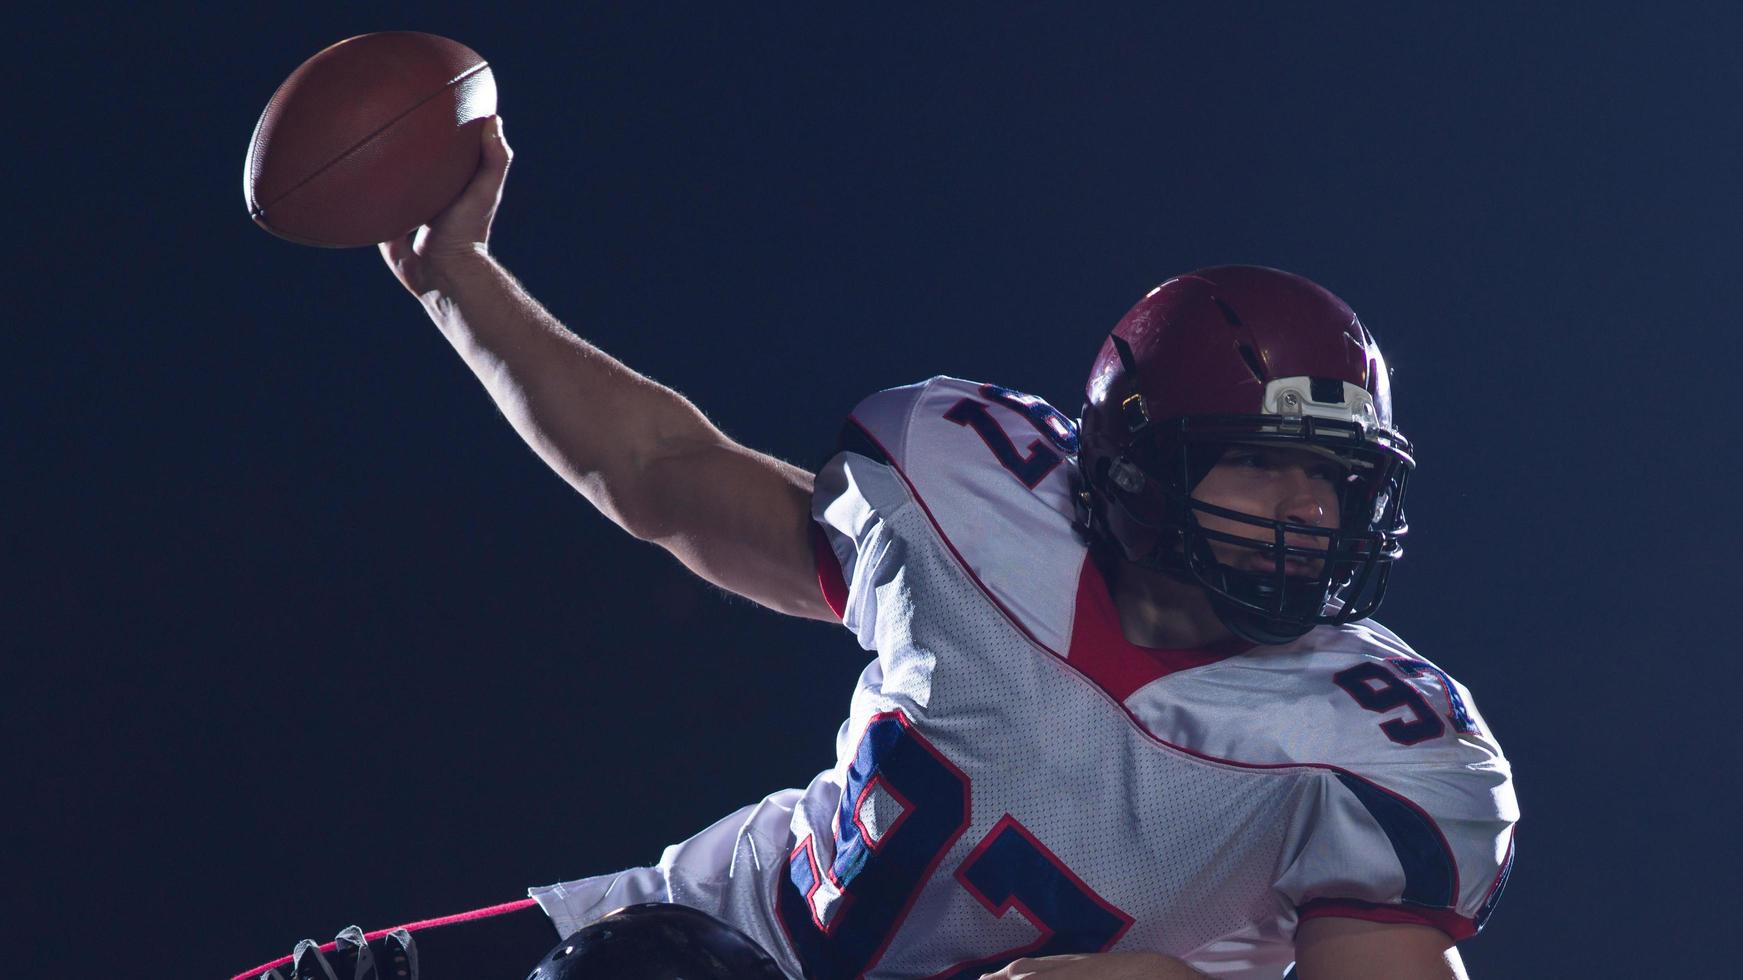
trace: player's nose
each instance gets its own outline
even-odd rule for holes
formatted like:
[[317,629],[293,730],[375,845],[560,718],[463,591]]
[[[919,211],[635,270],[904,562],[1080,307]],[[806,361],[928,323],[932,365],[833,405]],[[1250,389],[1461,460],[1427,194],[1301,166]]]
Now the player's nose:
[[1287,466],[1281,472],[1281,495],[1277,503],[1276,518],[1287,523],[1319,527],[1330,527],[1330,509],[1320,490],[1320,483],[1301,466]]

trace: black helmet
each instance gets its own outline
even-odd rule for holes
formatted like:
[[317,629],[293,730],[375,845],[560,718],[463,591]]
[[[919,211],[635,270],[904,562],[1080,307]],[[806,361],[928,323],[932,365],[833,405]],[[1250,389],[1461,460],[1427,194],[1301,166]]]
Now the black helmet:
[[530,974],[527,980],[787,980],[772,958],[756,942],[742,932],[700,910],[676,904],[648,903],[621,908],[576,932],[557,945]]

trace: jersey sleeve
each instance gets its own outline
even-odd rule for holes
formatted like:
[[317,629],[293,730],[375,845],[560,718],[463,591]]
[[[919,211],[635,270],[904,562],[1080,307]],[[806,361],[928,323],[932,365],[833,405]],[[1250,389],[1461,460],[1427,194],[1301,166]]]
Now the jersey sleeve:
[[1293,857],[1276,884],[1280,893],[1296,910],[1301,921],[1319,916],[1431,925],[1459,941],[1478,933],[1494,908],[1511,867],[1517,810],[1507,761],[1486,740],[1466,736],[1456,757],[1365,772],[1326,768],[1310,786],[1311,799],[1298,809],[1289,852]]
[[819,473],[813,497],[814,549],[823,596],[868,649],[876,649],[874,638],[881,602],[885,614],[916,602],[954,602],[958,596],[979,595],[1044,646],[1063,649],[1084,550],[1072,525],[1071,464],[1076,436],[1072,422],[1040,399],[994,385],[941,376],[917,384],[879,392],[858,404],[843,427],[839,451]]
[[1069,460],[1077,450],[1073,423],[1041,399],[995,385],[936,376],[918,384],[878,392],[855,407],[841,431],[840,449],[818,475],[812,503],[817,574],[824,598],[867,648],[872,650],[879,606],[893,603],[952,602],[955,595],[980,595],[1042,645],[1062,650],[1084,552],[1073,526]]
[[895,574],[900,565],[902,548],[890,523],[914,502],[896,467],[904,452],[909,418],[931,381],[879,392],[862,401],[844,423],[835,456],[818,472],[812,501],[813,541],[820,588],[831,609],[857,637],[864,649],[875,649],[878,585]]

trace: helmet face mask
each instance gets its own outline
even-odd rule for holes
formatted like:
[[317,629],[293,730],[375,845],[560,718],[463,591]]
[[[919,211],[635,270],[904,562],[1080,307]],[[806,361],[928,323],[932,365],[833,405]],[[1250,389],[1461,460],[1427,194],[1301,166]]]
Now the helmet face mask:
[[[1195,272],[1158,287],[1116,327],[1092,372],[1082,426],[1080,514],[1091,535],[1113,546],[1125,560],[1188,579],[1203,588],[1220,618],[1235,634],[1259,643],[1285,643],[1319,624],[1352,622],[1372,614],[1383,595],[1391,563],[1402,554],[1404,491],[1414,464],[1408,442],[1392,428],[1389,386],[1377,346],[1342,302],[1304,279],[1272,270],[1236,267]],[[1336,527],[1297,524],[1236,510],[1194,496],[1194,491],[1231,445],[1302,451],[1338,461]]]

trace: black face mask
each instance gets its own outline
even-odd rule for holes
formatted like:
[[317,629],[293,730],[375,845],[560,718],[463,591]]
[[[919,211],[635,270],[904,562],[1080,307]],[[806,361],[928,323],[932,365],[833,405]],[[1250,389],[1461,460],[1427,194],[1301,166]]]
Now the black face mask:
[[[1181,419],[1136,441],[1130,454],[1115,462],[1101,490],[1108,506],[1122,507],[1126,519],[1158,532],[1151,554],[1132,556],[1138,563],[1190,579],[1205,589],[1218,616],[1231,631],[1254,643],[1286,643],[1320,624],[1345,623],[1373,615],[1383,595],[1392,562],[1402,554],[1401,539],[1407,530],[1402,511],[1403,491],[1413,464],[1406,447],[1370,443],[1356,430],[1320,420],[1288,428],[1265,416],[1234,416],[1222,418]],[[1191,492],[1232,444],[1314,449],[1335,455],[1351,474],[1340,486],[1341,526],[1328,529],[1256,517],[1192,499]],[[1258,571],[1234,567],[1215,558],[1213,542],[1262,555],[1272,567]],[[1251,528],[1245,535],[1206,529],[1198,518],[1207,514]],[[1316,575],[1287,574],[1285,560],[1293,558],[1319,569]],[[1134,498],[1144,499],[1150,520],[1133,508]]]

